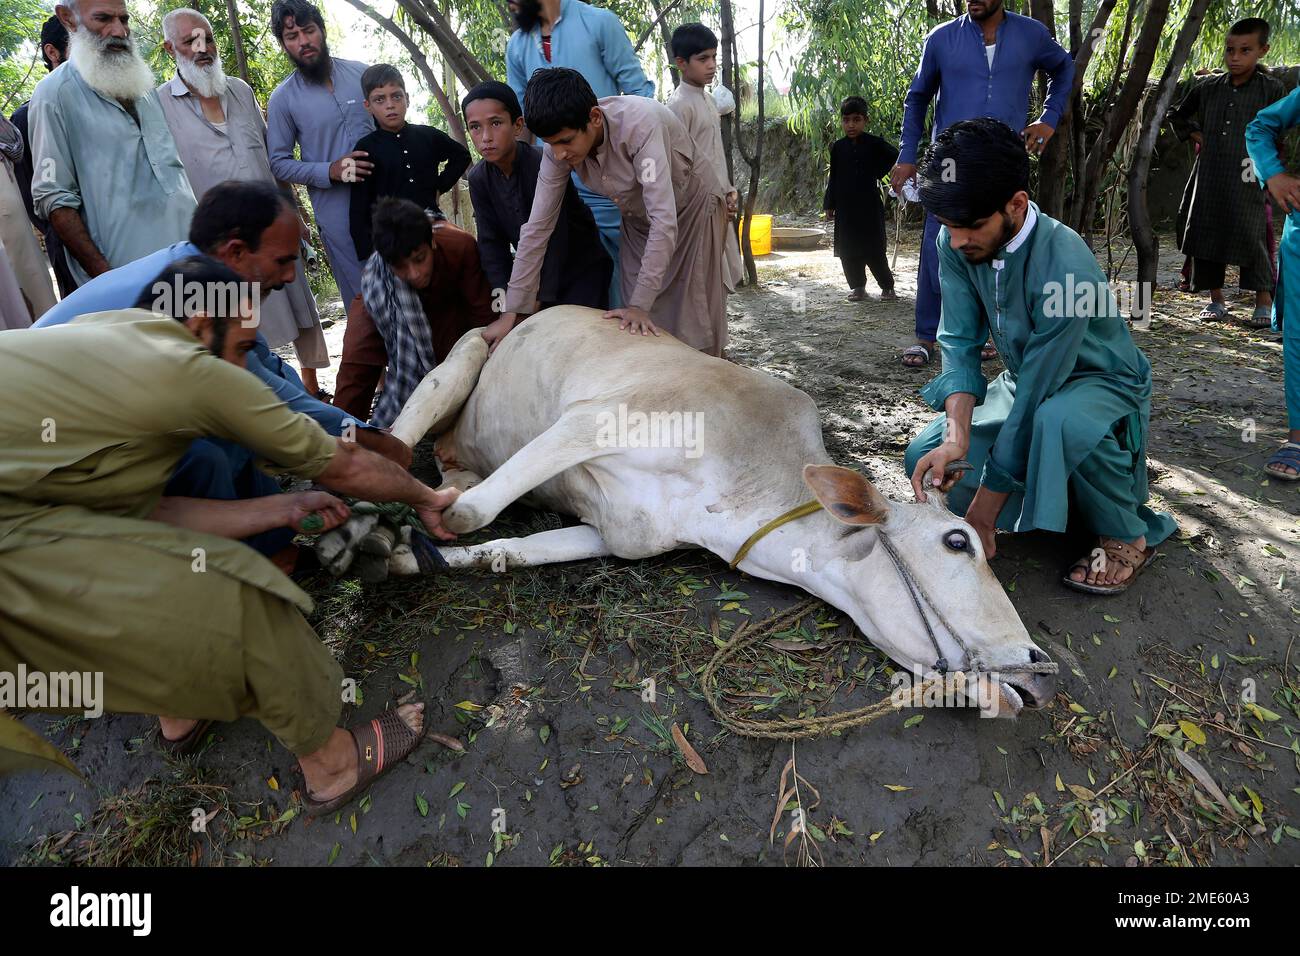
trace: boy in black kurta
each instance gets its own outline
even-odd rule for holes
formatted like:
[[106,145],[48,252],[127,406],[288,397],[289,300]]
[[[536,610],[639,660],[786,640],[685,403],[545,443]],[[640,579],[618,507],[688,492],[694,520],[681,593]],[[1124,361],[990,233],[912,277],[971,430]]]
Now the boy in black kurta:
[[438,206],[438,195],[452,189],[470,164],[471,158],[468,149],[437,128],[406,122],[407,98],[401,73],[389,64],[375,64],[362,73],[361,83],[366,107],[375,120],[376,130],[359,140],[354,148],[369,154],[367,159],[374,164],[372,175],[351,185],[349,226],[359,260],[364,264],[373,251],[371,220],[376,202],[384,197],[407,199],[443,218]]
[[891,171],[899,151],[883,139],[865,132],[867,106],[863,97],[851,96],[841,106],[842,129],[846,135],[831,146],[829,177],[823,204],[828,219],[834,222],[834,255],[839,258],[851,291],[847,298],[850,302],[865,299],[866,268],[870,269],[881,290],[881,299],[896,299],[893,276],[887,260],[884,211],[878,182]]
[[[519,242],[521,228],[529,219],[543,157],[541,148],[516,139],[525,133],[519,101],[509,85],[489,80],[472,88],[461,103],[468,135],[483,158],[467,175],[477,230],[478,249],[483,270],[492,289],[506,290],[514,264],[513,249]],[[603,246],[591,212],[570,182],[544,258],[538,294],[540,308],[569,303],[607,310],[613,262]]]
[[1256,292],[1254,312],[1247,324],[1263,328],[1270,324],[1273,283],[1272,251],[1266,239],[1266,201],[1250,168],[1245,139],[1246,128],[1257,113],[1286,94],[1286,86],[1257,63],[1268,50],[1269,24],[1260,18],[1251,18],[1233,23],[1225,42],[1225,72],[1198,80],[1170,118],[1176,133],[1200,146],[1196,162],[1184,193],[1178,219],[1181,227],[1180,250],[1192,260],[1190,283],[1192,291],[1209,291],[1211,300],[1199,316],[1204,320],[1223,320],[1229,315],[1222,288],[1227,265],[1240,266],[1239,288]]

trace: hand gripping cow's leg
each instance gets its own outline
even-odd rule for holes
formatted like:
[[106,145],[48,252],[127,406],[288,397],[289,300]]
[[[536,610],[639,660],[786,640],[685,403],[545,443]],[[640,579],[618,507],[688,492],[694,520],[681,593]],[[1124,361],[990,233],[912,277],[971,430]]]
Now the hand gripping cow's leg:
[[488,347],[478,328],[466,332],[457,342],[444,360],[430,371],[412,393],[392,427],[392,434],[412,448],[428,433],[439,434],[449,426],[461,409],[474,387],[488,354]]
[[[439,546],[438,550],[451,568],[476,567],[501,572],[517,567],[532,566],[589,559],[612,553],[599,533],[587,524],[541,532],[521,538],[498,539],[477,545],[460,547]],[[398,547],[389,559],[389,574],[412,575],[419,573],[417,560],[409,547]]]
[[551,427],[528,443],[479,484],[466,491],[444,512],[443,526],[456,533],[467,533],[488,525],[508,505],[566,469],[609,453],[611,449],[604,448],[597,444],[598,429],[595,412],[584,406],[567,411]]

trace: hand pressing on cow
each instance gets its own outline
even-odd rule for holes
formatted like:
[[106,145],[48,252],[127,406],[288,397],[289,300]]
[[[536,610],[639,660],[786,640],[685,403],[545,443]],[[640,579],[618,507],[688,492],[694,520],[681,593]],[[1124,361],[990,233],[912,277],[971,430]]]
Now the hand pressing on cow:
[[996,555],[995,539],[997,518],[1003,506],[1009,497],[1009,493],[993,491],[981,485],[977,491],[964,517],[967,522],[979,534],[986,559],[990,559]]
[[618,319],[620,330],[628,330],[631,334],[652,335],[659,336],[659,331],[651,319],[648,312],[636,306],[628,306],[607,311],[602,316],[606,319]]
[[489,346],[489,355],[494,351],[519,320],[519,313],[507,312],[482,329],[482,336]]

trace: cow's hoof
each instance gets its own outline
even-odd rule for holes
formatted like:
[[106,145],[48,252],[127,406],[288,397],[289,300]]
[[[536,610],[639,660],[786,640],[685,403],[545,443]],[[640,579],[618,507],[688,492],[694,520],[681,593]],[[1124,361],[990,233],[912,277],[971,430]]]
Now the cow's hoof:
[[444,527],[456,534],[465,534],[480,529],[488,523],[488,519],[471,503],[466,502],[463,497],[455,502],[443,512],[442,521]]

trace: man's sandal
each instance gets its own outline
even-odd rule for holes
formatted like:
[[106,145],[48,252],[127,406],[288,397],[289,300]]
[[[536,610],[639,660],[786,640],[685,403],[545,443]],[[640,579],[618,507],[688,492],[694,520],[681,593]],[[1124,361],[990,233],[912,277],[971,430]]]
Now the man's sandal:
[[1272,306],[1256,307],[1250,317],[1241,319],[1240,324],[1252,329],[1261,330],[1271,328],[1272,322]]
[[160,749],[171,757],[180,757],[190,755],[199,748],[209,730],[215,721],[211,719],[200,719],[186,735],[176,740],[170,740],[164,736],[160,725],[157,734],[157,741]]
[[[1155,559],[1157,549],[1153,546],[1143,550],[1119,539],[1103,537],[1098,539],[1098,547],[1103,551],[1105,558],[1103,569],[1114,563],[1130,568],[1132,573],[1123,581],[1112,585],[1096,585],[1087,583],[1086,577],[1092,570],[1092,553],[1075,562],[1063,575],[1062,583],[1075,590],[1096,595],[1114,595],[1126,591],[1136,579],[1141,571]],[[1084,581],[1076,581],[1069,576],[1078,569],[1085,570]]]
[[1211,302],[1198,315],[1199,320],[1203,322],[1222,322],[1228,320],[1229,314],[1226,304],[1215,302]]
[[[1300,443],[1287,441],[1265,462],[1264,471],[1271,477],[1290,482],[1300,480]],[[1276,466],[1289,467],[1296,470],[1293,474],[1280,469]]]
[[400,763],[414,751],[424,737],[424,729],[416,733],[394,709],[390,709],[368,723],[348,729],[354,740],[357,753],[357,779],[354,785],[343,794],[325,801],[318,801],[311,796],[305,785],[303,803],[308,816],[315,817],[333,812],[349,803],[370,786],[380,776]]
[[981,349],[981,353],[980,358],[982,363],[998,358],[998,352],[995,346],[989,340]]
[[920,368],[928,365],[932,357],[933,347],[918,343],[909,347],[903,351],[901,358],[902,364],[909,368]]

